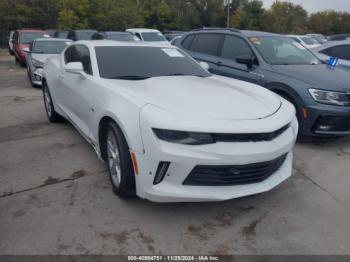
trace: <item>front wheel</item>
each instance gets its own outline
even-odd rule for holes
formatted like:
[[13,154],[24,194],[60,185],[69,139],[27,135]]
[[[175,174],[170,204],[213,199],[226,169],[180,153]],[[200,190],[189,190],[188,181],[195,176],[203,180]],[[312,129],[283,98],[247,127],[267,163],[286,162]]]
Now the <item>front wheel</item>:
[[51,95],[48,87],[46,82],[43,82],[43,95],[45,107],[46,112],[49,120],[54,123],[62,122],[63,118],[55,111],[53,104]]
[[132,197],[136,195],[135,177],[131,158],[130,151],[125,138],[122,132],[118,126],[114,122],[110,122],[107,127],[105,135],[105,147],[107,159],[107,164],[114,193],[123,198]]

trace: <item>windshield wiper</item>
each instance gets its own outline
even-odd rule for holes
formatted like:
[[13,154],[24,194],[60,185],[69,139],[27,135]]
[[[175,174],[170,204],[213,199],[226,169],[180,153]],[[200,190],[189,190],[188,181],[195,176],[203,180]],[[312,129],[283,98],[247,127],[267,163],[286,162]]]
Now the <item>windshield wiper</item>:
[[111,77],[108,79],[114,79],[129,80],[144,80],[149,78],[151,77],[144,76],[130,75],[127,75],[123,76]]

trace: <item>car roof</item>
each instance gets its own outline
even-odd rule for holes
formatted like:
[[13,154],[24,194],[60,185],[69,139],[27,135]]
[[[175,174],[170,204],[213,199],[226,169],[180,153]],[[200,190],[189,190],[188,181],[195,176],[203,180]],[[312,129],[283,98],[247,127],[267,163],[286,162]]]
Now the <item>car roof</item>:
[[105,32],[101,32],[109,35],[116,34],[126,34],[124,35],[128,34],[133,35],[129,33],[131,32],[119,31],[107,31]]
[[37,29],[21,29],[17,30],[19,33],[46,33],[46,31]]
[[37,41],[49,41],[64,42],[72,42],[72,40],[70,39],[58,38],[54,38],[48,37],[46,38],[39,38],[34,40]]
[[85,29],[83,30],[71,30],[69,31],[80,32],[97,32],[97,30],[91,29]]
[[314,49],[314,51],[319,51],[324,49],[327,48],[335,46],[346,45],[350,45],[350,39],[346,39],[348,40],[333,41],[329,41],[324,44],[323,45],[319,47]]
[[77,41],[72,44],[74,45],[79,44],[83,44],[90,47],[102,47],[117,46],[124,47],[128,46],[145,47],[158,47],[167,49],[172,48],[178,49],[177,48],[177,47],[169,45],[170,46],[165,46],[161,44],[158,44],[149,42],[135,41],[136,42],[130,41],[123,41],[105,40],[103,41],[99,40],[80,40],[82,41]]
[[251,37],[268,36],[283,36],[279,34],[278,34],[260,31],[246,30],[240,30],[232,28],[204,28],[202,29],[196,29],[189,32],[187,33],[200,32],[209,32],[214,33],[212,32],[219,33],[232,33],[241,34],[247,37]]
[[141,32],[139,33],[148,32],[160,32],[160,31],[156,29],[140,28],[130,28],[132,29],[128,29],[125,31],[134,32]]

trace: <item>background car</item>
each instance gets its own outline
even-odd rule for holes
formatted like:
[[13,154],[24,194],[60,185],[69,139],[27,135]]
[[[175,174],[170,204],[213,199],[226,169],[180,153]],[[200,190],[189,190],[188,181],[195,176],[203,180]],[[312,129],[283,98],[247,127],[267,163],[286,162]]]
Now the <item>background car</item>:
[[8,43],[8,47],[9,53],[10,55],[14,55],[14,51],[12,39],[15,31],[10,31]]
[[73,41],[87,40],[91,40],[92,35],[98,31],[96,30],[73,30],[69,31],[67,38],[72,40]]
[[292,153],[297,134],[298,127],[293,106],[288,102],[275,94],[254,84],[212,75],[184,52],[175,47],[149,44],[111,41],[82,41],[73,44],[62,53],[60,58],[51,58],[45,63],[44,72],[43,91],[46,111],[50,121],[58,121],[62,116],[72,122],[107,164],[114,192],[122,197],[128,197],[136,194],[142,198],[158,202],[219,201],[268,191],[278,185],[292,175]]
[[28,77],[32,86],[42,86],[42,74],[43,66],[46,60],[50,57],[59,55],[72,41],[69,39],[44,38],[43,38],[33,40],[29,47],[25,49],[26,55],[26,60],[28,75]]
[[337,58],[339,59],[337,67],[338,66],[343,67],[347,69],[350,69],[350,39],[346,40],[340,41],[332,41],[328,42],[320,47],[313,50],[321,60],[326,62],[327,61],[331,58]]
[[131,33],[138,37],[141,41],[148,42],[153,42],[159,44],[169,44],[169,43],[162,33],[159,30],[142,28],[135,28],[131,29],[127,29],[126,31]]
[[321,44],[316,40],[311,37],[302,35],[288,35],[286,36],[292,39],[306,47],[310,49],[316,48],[320,46]]
[[348,40],[346,39],[350,38],[350,34],[338,34],[331,36],[329,39],[329,41],[339,41]]
[[68,39],[68,37],[69,31],[65,30],[57,30],[54,32],[54,36],[53,37],[55,38]]
[[216,30],[205,30],[201,29],[186,33],[180,40],[176,41],[177,45],[185,50],[198,61],[207,62],[210,66],[210,72],[217,74],[258,84],[275,92],[290,101],[296,108],[299,122],[301,137],[333,137],[350,135],[350,75],[348,71],[340,68],[332,69],[321,61],[309,50],[302,45],[287,37],[276,34],[252,31],[220,29]]
[[23,68],[26,64],[25,52],[23,50],[24,48],[28,48],[31,42],[36,39],[38,38],[49,37],[46,32],[42,30],[28,29],[25,29],[21,30],[16,30],[13,36],[12,42],[13,44],[14,53],[16,62],[19,62]]
[[45,30],[47,34],[51,37],[54,37],[54,35],[57,30],[58,29],[49,29]]
[[131,33],[129,32],[122,32],[114,31],[111,31],[107,32],[97,32],[92,35],[91,40],[106,40],[125,41],[141,41],[140,39]]
[[314,39],[320,44],[322,45],[323,44],[327,42],[328,41],[326,37],[324,35],[320,34],[308,34],[306,35]]
[[184,33],[181,31],[163,31],[163,34],[165,37],[169,42],[173,40],[173,39],[182,35]]

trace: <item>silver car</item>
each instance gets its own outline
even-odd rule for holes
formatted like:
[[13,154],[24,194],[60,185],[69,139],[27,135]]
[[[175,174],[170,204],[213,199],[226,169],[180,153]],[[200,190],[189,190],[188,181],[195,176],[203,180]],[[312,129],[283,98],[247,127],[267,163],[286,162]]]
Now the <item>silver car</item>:
[[28,77],[33,87],[34,86],[41,86],[42,82],[42,74],[43,66],[47,58],[54,56],[58,56],[66,47],[72,43],[72,40],[68,39],[43,38],[42,38],[40,38],[33,41],[32,42],[29,47],[24,49],[26,53],[26,61],[28,73]]
[[330,41],[326,43],[320,47],[313,50],[318,57],[323,61],[328,61],[331,57],[338,58],[338,66],[350,70],[350,39],[346,40],[338,41]]

